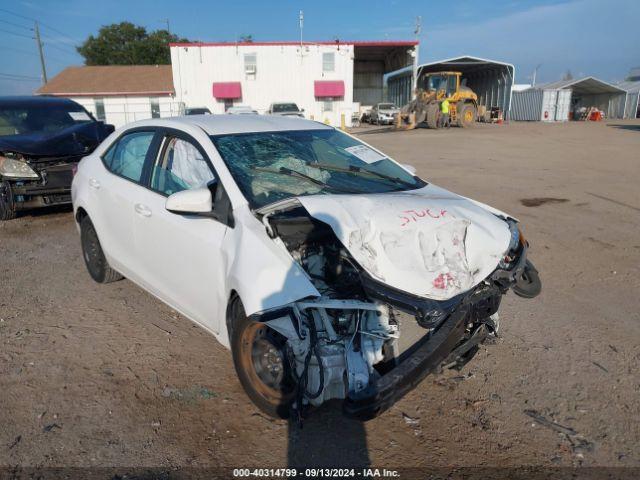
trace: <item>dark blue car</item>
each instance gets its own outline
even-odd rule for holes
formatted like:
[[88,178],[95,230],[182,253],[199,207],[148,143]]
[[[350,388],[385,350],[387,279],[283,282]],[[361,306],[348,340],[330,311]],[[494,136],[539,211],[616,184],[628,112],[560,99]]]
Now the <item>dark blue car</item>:
[[71,203],[71,184],[74,168],[81,158],[91,153],[114,130],[114,126],[98,121],[80,105],[70,99],[47,97],[0,97],[0,221],[12,219],[19,210]]

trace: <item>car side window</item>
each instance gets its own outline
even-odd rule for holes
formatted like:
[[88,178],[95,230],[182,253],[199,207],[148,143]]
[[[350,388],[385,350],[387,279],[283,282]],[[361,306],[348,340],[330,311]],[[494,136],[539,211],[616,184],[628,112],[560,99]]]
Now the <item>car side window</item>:
[[188,141],[177,137],[168,137],[160,157],[154,166],[151,178],[151,188],[160,193],[168,195],[185,190],[206,187],[215,177],[204,157],[196,147]]
[[113,173],[139,183],[141,182],[144,163],[148,151],[154,136],[154,132],[145,131],[143,132],[133,132],[122,136],[108,151],[102,158],[107,168]]

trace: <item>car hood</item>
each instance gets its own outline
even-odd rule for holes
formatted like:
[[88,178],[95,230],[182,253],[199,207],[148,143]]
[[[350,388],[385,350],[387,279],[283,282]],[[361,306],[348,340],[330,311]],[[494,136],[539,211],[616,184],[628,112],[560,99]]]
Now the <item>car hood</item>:
[[300,196],[298,200],[311,216],[328,224],[345,247],[365,271],[380,282],[412,294],[436,300],[446,300],[471,289],[482,281],[496,268],[508,249],[510,242],[510,232],[507,222],[483,205],[430,184],[418,190],[378,194]]
[[30,156],[65,156],[86,155],[94,150],[113,130],[113,126],[95,122],[76,125],[59,131],[49,133],[43,132],[5,136],[0,136],[0,152],[13,152]]
[[400,111],[396,109],[385,109],[383,110],[379,110],[379,113],[382,114],[387,115],[391,115],[391,116],[396,114]]

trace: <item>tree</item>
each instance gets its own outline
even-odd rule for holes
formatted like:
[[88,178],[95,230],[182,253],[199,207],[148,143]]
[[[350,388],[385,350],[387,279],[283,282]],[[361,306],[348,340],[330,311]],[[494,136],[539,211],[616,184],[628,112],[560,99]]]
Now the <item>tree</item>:
[[240,35],[239,40],[242,43],[253,43],[253,37],[250,33],[249,35]]
[[77,47],[77,51],[84,57],[86,65],[137,65],[170,64],[169,42],[188,42],[188,40],[177,36],[165,30],[157,30],[150,33],[143,27],[135,25],[129,22],[120,22],[122,23],[108,25],[101,28],[97,36],[90,35],[81,46]]

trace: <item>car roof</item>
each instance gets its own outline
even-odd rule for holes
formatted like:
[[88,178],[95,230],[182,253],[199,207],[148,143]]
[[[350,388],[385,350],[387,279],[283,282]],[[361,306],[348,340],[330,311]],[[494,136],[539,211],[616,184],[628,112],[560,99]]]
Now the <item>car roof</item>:
[[7,108],[11,107],[32,106],[40,106],[44,107],[48,105],[65,105],[78,107],[80,105],[70,99],[66,98],[42,96],[0,96],[0,107]]
[[162,126],[178,128],[182,125],[190,125],[199,127],[209,135],[281,131],[304,130],[334,129],[320,122],[308,120],[296,117],[287,117],[272,115],[234,115],[220,114],[218,115],[197,115],[176,117],[161,119],[147,120],[128,125],[128,127],[139,126]]

